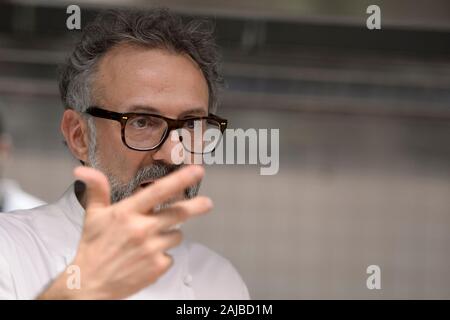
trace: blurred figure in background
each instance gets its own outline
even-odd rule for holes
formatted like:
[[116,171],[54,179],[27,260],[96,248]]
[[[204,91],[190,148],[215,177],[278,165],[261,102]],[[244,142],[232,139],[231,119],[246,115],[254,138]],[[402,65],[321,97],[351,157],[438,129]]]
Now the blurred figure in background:
[[2,118],[0,114],[0,212],[8,212],[21,209],[30,209],[45,204],[43,201],[25,192],[15,180],[3,178],[5,163],[8,159],[10,157],[12,144],[10,135],[5,132],[5,127]]

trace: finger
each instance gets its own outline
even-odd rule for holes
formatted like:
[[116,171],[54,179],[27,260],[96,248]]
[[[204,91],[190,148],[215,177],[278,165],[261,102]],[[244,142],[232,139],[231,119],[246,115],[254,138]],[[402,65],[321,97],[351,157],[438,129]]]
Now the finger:
[[161,234],[156,238],[152,238],[151,242],[149,242],[149,245],[154,252],[161,251],[159,252],[164,252],[179,245],[182,242],[183,238],[182,232],[178,230],[172,230],[174,231],[166,232]]
[[74,176],[79,180],[84,181],[86,188],[86,211],[93,208],[102,208],[110,205],[110,186],[107,177],[103,173],[98,170],[88,167],[80,166],[74,169]]
[[204,214],[211,210],[213,206],[212,201],[207,197],[199,196],[192,199],[181,201],[174,204],[169,207],[158,212],[156,216],[158,218],[157,223],[157,228],[162,231],[167,230],[176,225],[184,222],[190,218]]
[[159,257],[158,262],[159,265],[163,271],[163,272],[167,272],[173,265],[174,263],[174,259],[171,255],[166,253],[162,253]]
[[136,211],[145,214],[152,210],[156,205],[161,204],[180,193],[184,192],[185,189],[198,183],[204,175],[204,169],[197,165],[190,165],[180,169],[154,182],[154,183],[119,203],[118,206],[123,206],[122,210]]

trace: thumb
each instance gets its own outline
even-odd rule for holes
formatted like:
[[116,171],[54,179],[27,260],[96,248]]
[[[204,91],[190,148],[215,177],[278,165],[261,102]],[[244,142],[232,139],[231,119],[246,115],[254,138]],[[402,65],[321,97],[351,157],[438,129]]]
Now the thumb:
[[74,169],[74,176],[79,180],[84,182],[86,186],[86,209],[98,208],[102,208],[110,205],[111,200],[110,195],[110,186],[107,177],[103,173],[96,169],[84,166],[80,166]]

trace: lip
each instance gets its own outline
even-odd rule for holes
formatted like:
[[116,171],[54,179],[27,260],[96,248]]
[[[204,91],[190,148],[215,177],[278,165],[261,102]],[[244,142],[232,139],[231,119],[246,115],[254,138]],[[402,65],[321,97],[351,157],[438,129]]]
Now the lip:
[[148,180],[150,181],[145,181],[142,183],[140,185],[141,188],[144,188],[154,183],[154,181],[152,180]]

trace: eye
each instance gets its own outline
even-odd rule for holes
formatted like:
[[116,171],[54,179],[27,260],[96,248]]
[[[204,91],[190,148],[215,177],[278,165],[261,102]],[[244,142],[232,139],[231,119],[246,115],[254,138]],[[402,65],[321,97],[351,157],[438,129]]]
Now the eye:
[[189,129],[193,129],[195,128],[195,124],[196,120],[192,119],[190,119],[185,122],[185,127],[187,127]]
[[134,119],[133,119],[131,123],[132,126],[138,129],[140,129],[148,127],[150,124],[147,118],[145,117],[138,117]]

